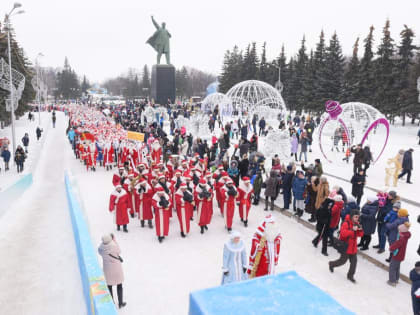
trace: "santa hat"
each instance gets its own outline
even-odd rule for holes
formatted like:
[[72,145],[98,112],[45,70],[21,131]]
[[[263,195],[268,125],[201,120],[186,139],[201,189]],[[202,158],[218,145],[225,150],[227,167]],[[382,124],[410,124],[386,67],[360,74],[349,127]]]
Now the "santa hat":
[[223,179],[223,177],[229,177],[228,173],[225,171],[224,170],[221,174]]
[[259,238],[264,234],[267,222],[268,223],[274,223],[276,222],[274,216],[270,214],[268,215],[267,215],[258,227],[255,234],[259,237],[257,238]]
[[199,184],[205,185],[206,184],[206,180],[202,178],[202,179],[199,180]]
[[182,177],[186,180],[192,180],[192,177],[188,174],[186,174]]
[[120,185],[116,185],[115,187],[116,189],[121,188],[123,187]]
[[189,164],[188,163],[188,161],[186,160],[184,160],[180,163],[183,165]]
[[175,173],[175,175],[179,174],[180,176],[182,174],[181,170],[176,170]]
[[124,170],[124,168],[125,167],[121,166],[120,165],[119,170]]
[[162,173],[158,175],[158,178],[159,180],[163,178],[164,180],[166,178],[164,174],[162,174]]
[[216,168],[220,169],[224,169],[224,166],[221,164]]
[[181,189],[185,188],[186,190],[187,186],[186,183],[181,183],[179,187]]
[[209,172],[204,175],[204,176],[208,177],[212,177],[212,173]]
[[134,174],[133,173],[129,173],[128,176],[129,177],[134,177]]
[[244,177],[243,176],[242,181],[245,183],[249,182],[248,183],[250,182],[250,178],[248,177]]
[[199,162],[203,164],[205,163],[205,159],[199,159]]

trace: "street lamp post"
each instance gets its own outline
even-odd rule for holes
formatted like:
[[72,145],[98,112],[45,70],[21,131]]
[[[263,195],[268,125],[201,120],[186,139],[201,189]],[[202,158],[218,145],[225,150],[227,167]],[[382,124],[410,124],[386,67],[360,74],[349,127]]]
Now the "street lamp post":
[[40,78],[40,70],[38,58],[40,57],[44,57],[42,53],[38,53],[38,54],[35,61],[36,65],[37,86],[37,94],[38,110],[39,126],[41,126],[41,119],[40,115],[41,107],[41,97]]
[[[14,113],[15,109],[14,104],[14,90],[12,74],[11,50],[10,34],[10,30],[11,26],[10,23],[10,19],[14,10],[22,6],[21,5],[20,3],[14,3],[14,5],[11,11],[5,17],[5,25],[7,30],[8,40],[8,55],[9,69],[10,91],[11,116],[12,138],[12,145],[13,149],[12,154],[14,158],[14,156],[16,149],[15,123],[15,118]],[[25,11],[21,10],[17,12],[16,11],[14,15],[24,13],[24,12]]]

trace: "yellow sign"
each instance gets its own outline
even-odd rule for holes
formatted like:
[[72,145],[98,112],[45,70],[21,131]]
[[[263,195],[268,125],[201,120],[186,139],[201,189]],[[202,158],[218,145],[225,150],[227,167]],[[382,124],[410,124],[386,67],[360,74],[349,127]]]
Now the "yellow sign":
[[131,140],[135,140],[143,142],[144,140],[144,133],[135,132],[131,131],[127,131],[127,138]]

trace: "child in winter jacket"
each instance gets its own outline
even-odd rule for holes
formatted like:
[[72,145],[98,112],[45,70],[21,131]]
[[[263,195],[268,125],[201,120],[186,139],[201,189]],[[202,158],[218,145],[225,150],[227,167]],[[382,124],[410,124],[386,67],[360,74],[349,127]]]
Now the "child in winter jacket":
[[408,240],[411,236],[411,233],[409,232],[410,222],[406,222],[398,226],[398,230],[399,232],[397,240],[392,244],[391,244],[389,248],[391,252],[391,260],[389,268],[389,279],[387,283],[392,286],[396,286],[399,279],[400,273],[400,266],[401,262],[405,259],[405,255],[408,242]]
[[[392,245],[397,239],[398,233],[398,229],[399,225],[403,224],[408,221],[408,211],[405,209],[399,209],[397,213],[397,218],[392,221],[393,222],[389,221],[387,224],[386,222],[386,227],[388,235],[389,244]],[[392,256],[392,252],[390,256],[387,260],[385,261],[390,262]],[[396,212],[394,210],[394,209],[388,214]]]

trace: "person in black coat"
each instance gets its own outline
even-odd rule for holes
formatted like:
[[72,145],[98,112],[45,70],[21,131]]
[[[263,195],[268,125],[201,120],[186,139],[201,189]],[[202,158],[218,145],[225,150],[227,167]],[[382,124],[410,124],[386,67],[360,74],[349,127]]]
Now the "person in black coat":
[[238,168],[240,173],[240,177],[242,178],[248,175],[249,161],[247,155],[248,154],[244,154],[241,161],[239,163]]
[[366,176],[367,169],[369,168],[370,164],[373,160],[372,155],[370,149],[368,145],[367,144],[364,148],[363,152],[364,163],[363,161],[364,167],[364,171]]
[[361,170],[365,159],[364,158],[364,151],[361,146],[360,144],[356,146],[352,146],[350,150],[352,154],[353,152],[354,154],[353,165],[354,165],[353,169],[353,173],[356,174]]
[[415,263],[415,268],[411,270],[409,276],[412,283],[411,292],[413,310],[413,314],[417,315],[420,314],[420,298],[417,297],[415,293],[419,290],[420,290],[420,261],[419,261]]
[[24,137],[22,138],[22,142],[25,148],[25,153],[28,153],[29,139],[29,137],[28,133],[25,133]]
[[327,248],[328,234],[328,230],[331,218],[331,210],[334,205],[334,200],[329,197],[325,199],[320,208],[317,210],[316,215],[317,222],[316,227],[318,234],[312,241],[314,247],[317,247],[321,238],[322,240],[322,254],[328,257]]
[[262,136],[260,135],[264,136],[266,124],[266,122],[263,116],[259,122],[259,134],[257,135]]
[[376,215],[379,208],[379,202],[375,196],[369,196],[366,204],[362,207],[360,219],[364,234],[363,235],[358,246],[363,248],[360,250],[365,250],[369,249],[369,245],[371,241],[371,236],[375,233],[376,227]]
[[284,210],[288,210],[290,205],[291,199],[291,192],[294,175],[294,171],[292,166],[288,164],[286,172],[282,174],[282,178],[283,198],[283,208]]
[[397,177],[399,178],[403,178],[402,177],[407,174],[407,183],[412,184],[411,180],[410,182],[411,176],[411,172],[413,169],[413,164],[412,155],[413,149],[410,148],[409,150],[404,153],[402,165],[403,170],[401,174]]
[[377,223],[378,239],[378,244],[373,246],[373,248],[378,249],[378,254],[385,252],[386,238],[386,233],[387,231],[384,220],[386,216],[392,209],[394,206],[396,209],[400,209],[400,198],[395,191],[389,191],[387,197],[385,205],[379,206],[377,215],[376,219]]
[[360,207],[361,198],[363,194],[364,186],[366,182],[364,172],[363,170],[359,170],[359,173],[352,176],[354,177],[351,178],[352,190],[352,195],[356,198],[357,202],[357,206],[358,204]]

